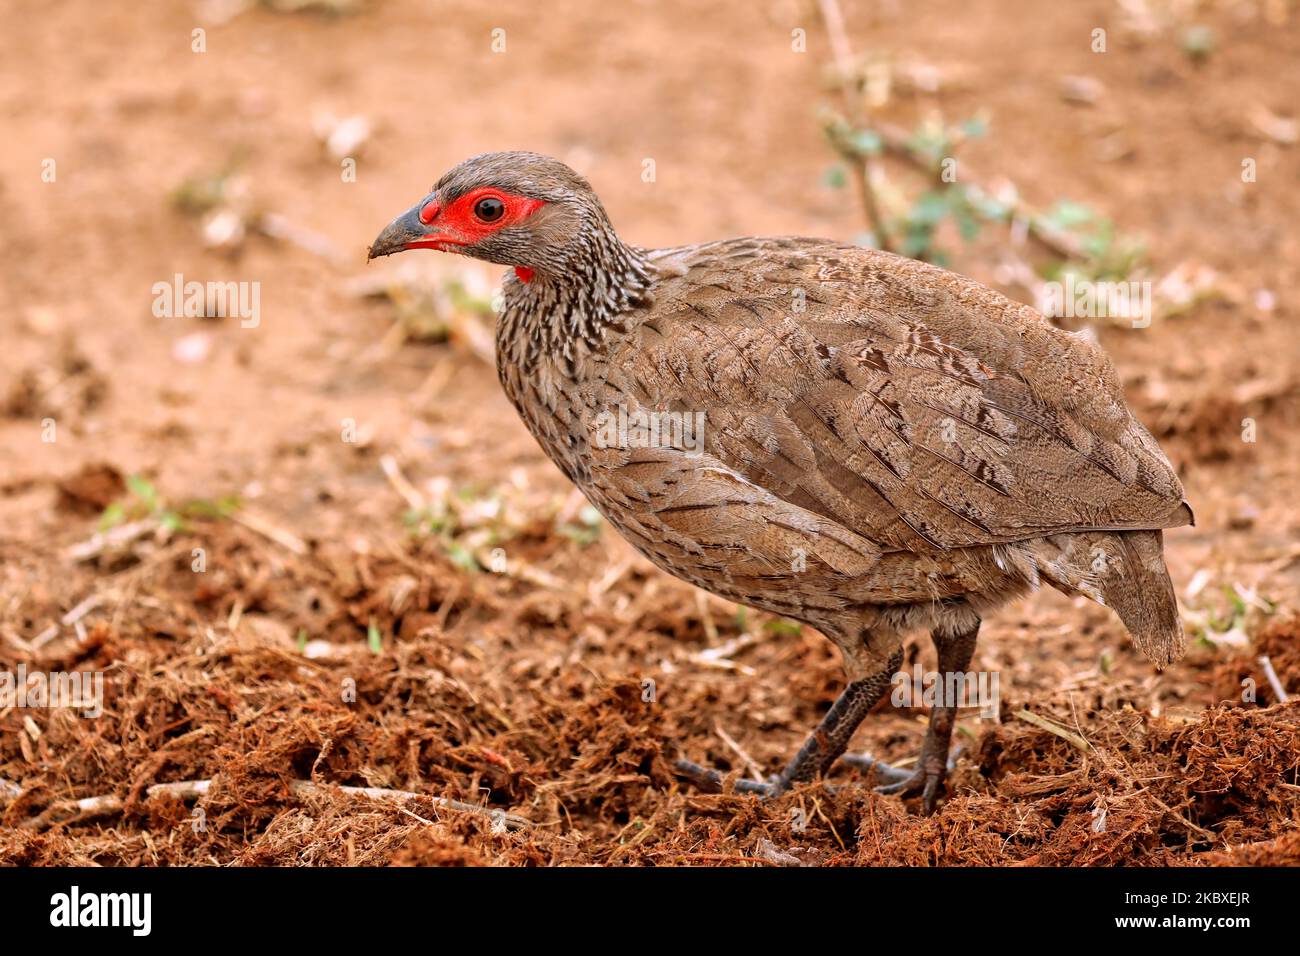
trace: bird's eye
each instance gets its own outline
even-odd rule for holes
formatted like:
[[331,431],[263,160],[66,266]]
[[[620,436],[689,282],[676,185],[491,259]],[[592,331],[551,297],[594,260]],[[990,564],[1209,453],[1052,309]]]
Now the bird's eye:
[[474,214],[480,221],[488,223],[495,222],[503,216],[505,209],[503,202],[495,197],[485,197],[477,202],[474,207]]

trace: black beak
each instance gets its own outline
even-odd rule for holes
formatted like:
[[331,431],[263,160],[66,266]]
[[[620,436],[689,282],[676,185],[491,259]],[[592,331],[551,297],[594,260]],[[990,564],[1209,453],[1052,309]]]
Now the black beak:
[[426,225],[420,221],[420,211],[434,198],[430,196],[422,200],[410,209],[400,215],[384,228],[369,249],[367,261],[421,246],[411,245],[425,239],[424,247],[433,245],[427,241],[435,237],[438,231],[436,227]]

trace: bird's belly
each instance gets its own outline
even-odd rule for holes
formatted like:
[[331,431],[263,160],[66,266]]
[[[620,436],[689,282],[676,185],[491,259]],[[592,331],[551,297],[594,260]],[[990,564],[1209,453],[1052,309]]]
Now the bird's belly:
[[782,542],[775,548],[760,527],[769,524],[759,507],[731,506],[745,513],[718,516],[717,521],[697,520],[689,530],[666,527],[651,503],[638,507],[611,498],[598,484],[579,485],[592,503],[627,542],[662,570],[727,600],[822,627],[848,615],[860,617],[877,608],[920,605],[985,594],[1001,594],[1014,584],[1004,567],[1000,566],[991,547],[965,548],[938,555],[895,552],[876,554],[867,566],[843,560],[840,543],[805,535]]
[[931,554],[884,550],[848,529],[808,512],[733,474],[706,454],[692,458],[664,448],[634,450],[593,446],[591,426],[595,412],[578,402],[561,402],[547,407],[538,402],[515,401],[522,418],[549,457],[625,540],[663,571],[725,599],[824,628],[847,615],[860,616],[877,607],[913,606],[1004,589],[1007,577],[988,546]]

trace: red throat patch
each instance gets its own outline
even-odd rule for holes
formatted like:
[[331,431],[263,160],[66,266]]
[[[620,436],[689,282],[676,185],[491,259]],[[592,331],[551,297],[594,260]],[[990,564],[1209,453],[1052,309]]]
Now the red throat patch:
[[534,276],[535,271],[532,267],[522,266],[516,266],[514,269],[516,275],[523,283],[530,283]]

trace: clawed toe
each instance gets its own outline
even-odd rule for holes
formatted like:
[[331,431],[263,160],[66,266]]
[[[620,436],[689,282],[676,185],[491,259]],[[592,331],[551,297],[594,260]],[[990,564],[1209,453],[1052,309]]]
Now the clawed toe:
[[944,777],[943,771],[936,775],[928,773],[926,768],[920,767],[912,771],[894,767],[867,755],[850,755],[842,758],[843,762],[860,770],[873,773],[878,783],[873,789],[882,795],[907,796],[930,793],[926,808],[927,813],[932,812],[934,800]]
[[[861,771],[873,773],[879,783],[874,788],[877,793],[902,797],[921,796],[923,810],[927,815],[933,813],[948,772],[956,761],[955,753],[944,766],[936,761],[924,761],[914,770],[897,768],[865,754],[844,756],[841,761]],[[726,788],[727,774],[684,759],[678,759],[674,765],[677,774],[706,792],[719,793]],[[767,781],[740,778],[733,781],[732,791],[739,794],[753,794],[765,799],[781,795],[789,790],[789,784],[779,775]]]
[[[722,792],[725,786],[726,776],[717,770],[708,768],[687,760],[680,759],[675,762],[675,769],[678,774],[702,789],[711,792]],[[766,798],[778,795],[786,789],[777,778],[770,781],[758,781],[741,778],[734,781],[734,793],[753,794]]]
[[927,815],[932,814],[936,808],[938,797],[946,776],[946,768],[920,767],[904,779],[875,787],[876,792],[885,795],[910,796],[920,795],[922,799],[922,810]]
[[841,757],[841,762],[861,771],[874,773],[877,780],[884,784],[892,785],[909,780],[913,775],[913,771],[897,768],[866,754],[847,754]]
[[920,768],[907,774],[900,779],[890,781],[876,786],[875,791],[883,795],[913,796],[922,791],[926,777],[925,771]]
[[948,772],[953,768],[961,749],[956,748],[945,763],[927,758],[923,754],[916,769],[909,771],[893,767],[868,755],[846,755],[841,761],[860,770],[873,772],[880,783],[873,789],[883,795],[906,796],[921,796],[923,811],[928,815],[934,812]]

